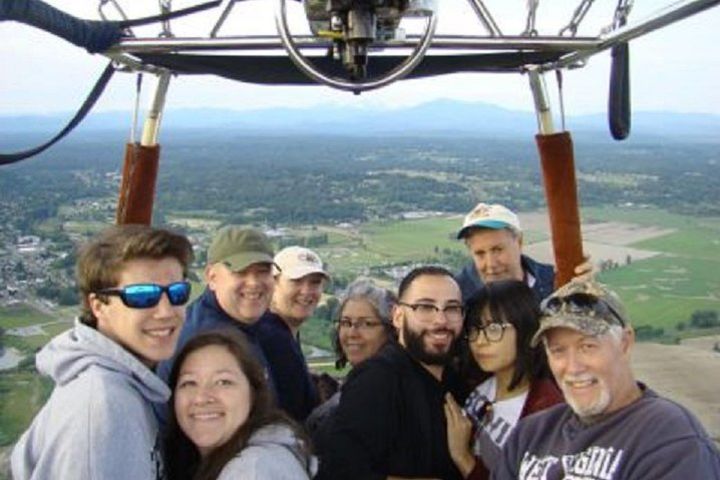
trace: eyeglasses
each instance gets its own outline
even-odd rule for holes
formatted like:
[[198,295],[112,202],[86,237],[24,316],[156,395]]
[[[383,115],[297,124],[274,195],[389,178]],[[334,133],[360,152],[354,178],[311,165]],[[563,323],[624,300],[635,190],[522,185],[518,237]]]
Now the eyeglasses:
[[470,342],[474,342],[479,338],[481,334],[485,337],[486,341],[492,343],[500,342],[506,329],[512,325],[509,323],[491,322],[483,326],[471,325],[467,327],[467,338]]
[[165,292],[171,305],[176,306],[184,305],[189,299],[191,291],[191,284],[187,281],[175,282],[165,286],[149,283],[128,285],[122,288],[111,288],[99,290],[95,293],[104,295],[119,296],[125,306],[131,308],[142,309],[155,307],[160,301],[163,292]]
[[352,327],[360,331],[368,331],[372,329],[381,325],[382,321],[366,319],[361,318],[354,321],[348,318],[343,318],[336,322],[336,328],[339,330],[350,330]]
[[452,304],[441,308],[436,305],[429,303],[417,303],[411,304],[402,302],[398,302],[398,304],[412,309],[419,319],[425,321],[429,321],[435,318],[438,313],[442,311],[446,319],[451,322],[458,322],[463,320],[464,316],[464,306]]
[[544,315],[554,315],[562,312],[566,312],[586,316],[591,316],[603,318],[615,317],[622,327],[626,326],[625,321],[615,309],[609,304],[596,296],[584,293],[577,293],[564,297],[552,297],[547,299],[542,303],[541,308]]

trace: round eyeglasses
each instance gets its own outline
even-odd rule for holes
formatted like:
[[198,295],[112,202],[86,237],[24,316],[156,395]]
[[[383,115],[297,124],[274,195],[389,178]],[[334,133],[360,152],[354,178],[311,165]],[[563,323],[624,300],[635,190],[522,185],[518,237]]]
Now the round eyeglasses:
[[369,331],[377,327],[382,325],[382,322],[378,320],[374,320],[363,318],[359,318],[355,320],[351,320],[350,318],[342,318],[336,322],[336,328],[339,330],[349,330],[354,328],[359,331]]
[[485,337],[486,341],[493,343],[501,341],[503,337],[504,332],[507,328],[513,326],[509,323],[491,322],[482,326],[469,325],[467,331],[467,338],[471,343],[479,339],[481,334]]

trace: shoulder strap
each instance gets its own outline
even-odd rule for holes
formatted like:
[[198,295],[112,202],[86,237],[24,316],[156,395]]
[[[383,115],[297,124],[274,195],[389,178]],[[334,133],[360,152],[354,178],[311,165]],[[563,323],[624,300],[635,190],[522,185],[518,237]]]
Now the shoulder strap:
[[34,148],[18,152],[6,154],[0,154],[0,165],[8,165],[29,158],[42,152],[60,140],[76,127],[82,121],[101,95],[115,70],[111,61],[101,75],[90,93],[80,108],[71,120],[60,132],[47,142]]

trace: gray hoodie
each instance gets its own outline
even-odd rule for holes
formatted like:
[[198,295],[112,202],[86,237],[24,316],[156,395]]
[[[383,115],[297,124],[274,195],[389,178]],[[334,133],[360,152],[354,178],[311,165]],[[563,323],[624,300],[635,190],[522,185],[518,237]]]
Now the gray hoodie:
[[38,372],[50,376],[56,384],[51,396],[14,448],[11,459],[12,474],[15,480],[56,478],[78,480],[93,479],[114,480],[159,480],[164,478],[157,423],[151,407],[152,402],[167,402],[171,392],[161,379],[129,352],[99,332],[76,320],[74,327],[50,341],[35,357]]
[[301,442],[295,436],[290,428],[281,424],[274,424],[262,428],[251,436],[246,447],[224,467],[217,480],[300,480],[312,478],[317,470],[317,460],[303,451]]

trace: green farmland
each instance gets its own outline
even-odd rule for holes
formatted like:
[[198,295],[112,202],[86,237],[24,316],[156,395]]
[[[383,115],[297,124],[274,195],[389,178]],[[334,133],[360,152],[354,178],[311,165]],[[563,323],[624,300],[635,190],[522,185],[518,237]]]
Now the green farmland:
[[630,244],[634,248],[659,252],[655,257],[635,262],[630,265],[603,273],[600,278],[617,289],[624,301],[635,325],[647,325],[664,329],[668,334],[681,322],[687,324],[691,314],[698,310],[709,310],[720,311],[720,218],[702,218],[685,216],[652,209],[633,210],[629,209],[587,209],[582,216],[598,221],[620,221],[675,230],[671,233]]
[[633,322],[637,325],[650,325],[657,328],[672,329],[681,321],[686,323],[695,310],[720,310],[720,277],[718,273],[720,266],[720,261],[709,261],[705,259],[673,257],[664,255],[635,263],[630,266],[614,271],[605,273],[600,278],[614,287],[623,299]]
[[53,319],[49,316],[42,313],[35,309],[30,308],[25,305],[19,305],[4,308],[0,308],[0,328],[7,330],[12,328],[25,327],[47,322]]

